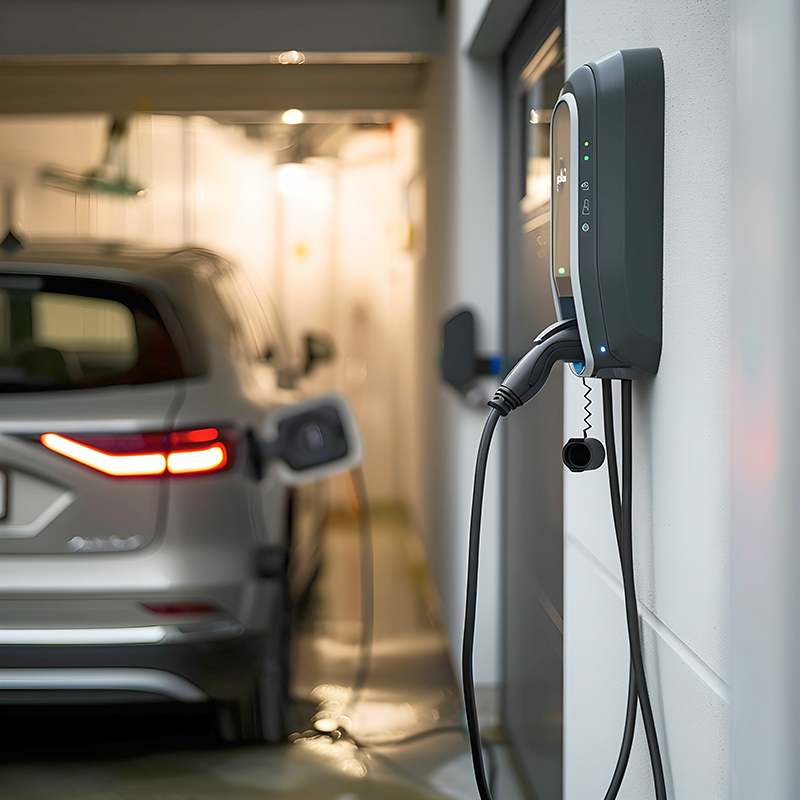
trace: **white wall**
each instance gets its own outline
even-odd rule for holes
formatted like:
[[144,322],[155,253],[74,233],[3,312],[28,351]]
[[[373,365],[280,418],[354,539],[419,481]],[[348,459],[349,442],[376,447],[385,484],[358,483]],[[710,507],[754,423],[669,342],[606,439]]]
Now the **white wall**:
[[798,575],[800,571],[800,500],[797,452],[800,447],[800,429],[798,413],[800,346],[798,333],[800,225],[800,155],[796,144],[800,117],[800,11],[796,0],[773,0],[758,3],[736,0],[733,37],[736,69],[734,162],[733,333],[731,353],[732,463],[732,679],[731,794],[734,800],[794,800],[800,785],[800,682],[800,603]]
[[[6,116],[0,123],[0,183],[15,187],[16,223],[21,225],[33,236],[73,237],[116,236],[139,240],[153,237],[153,220],[156,214],[155,206],[115,197],[80,196],[43,186],[39,180],[39,173],[42,167],[53,165],[75,172],[81,172],[96,166],[104,156],[108,129],[108,119],[99,115],[60,116],[55,126],[47,116]],[[150,152],[150,127],[137,121],[131,126],[130,137],[137,142],[136,153]],[[141,180],[149,186],[150,170],[133,158],[130,162],[130,173],[134,180]],[[160,232],[161,236],[174,241],[181,231],[167,222]],[[166,201],[163,208],[166,220],[171,219]]]
[[246,139],[242,129],[218,125],[206,119],[140,115],[131,118],[124,151],[130,179],[149,189],[146,202],[106,195],[77,195],[42,185],[38,175],[43,166],[52,165],[79,174],[97,166],[105,155],[109,119],[101,115],[8,115],[0,119],[0,183],[16,187],[17,221],[35,238],[94,238],[170,247],[191,243],[216,249],[240,262],[247,268],[270,277],[273,262],[274,212],[272,173],[273,156],[263,144]]
[[[729,390],[731,183],[732,74],[730,8],[727,0],[656,2],[649,0],[566,0],[567,72],[614,49],[658,45],[664,54],[666,81],[664,348],[658,376],[634,385],[634,549],[647,669],[667,775],[669,796],[683,800],[707,800],[728,797],[728,730],[730,697],[729,454],[730,407]],[[623,725],[628,671],[622,595],[605,470],[565,478],[565,799],[602,798],[615,764]],[[619,797],[640,800],[653,796],[643,733],[639,730],[629,773]],[[572,431],[580,417],[580,382],[571,376],[566,379],[566,427]],[[599,384],[594,391],[595,425],[602,425]]]
[[[460,664],[468,542],[468,524],[475,456],[487,408],[471,408],[449,387],[442,385],[438,370],[441,325],[446,311],[465,304],[476,310],[479,350],[497,353],[500,344],[501,228],[501,139],[502,117],[499,63],[483,63],[470,58],[466,51],[489,0],[464,0],[449,4],[446,53],[434,62],[427,105],[429,132],[427,147],[429,186],[428,250],[419,302],[422,312],[420,363],[425,372],[425,407],[430,478],[426,487],[429,517],[434,522],[426,537],[434,575],[443,606],[454,666]],[[500,563],[501,554],[499,497],[501,450],[499,439],[492,454],[486,492],[476,637],[475,673],[477,684],[497,684],[500,679],[501,606]]]
[[311,378],[309,386],[321,391],[340,390],[348,396],[361,422],[366,442],[366,473],[372,502],[401,502],[415,519],[420,516],[418,495],[419,463],[416,400],[417,363],[415,357],[415,300],[421,250],[424,245],[424,205],[419,205],[420,155],[419,126],[406,117],[397,116],[388,129],[352,131],[344,141],[336,159],[314,159],[303,166],[309,185],[296,195],[279,198],[278,260],[275,295],[294,342],[308,329],[332,334],[338,352],[335,362]]

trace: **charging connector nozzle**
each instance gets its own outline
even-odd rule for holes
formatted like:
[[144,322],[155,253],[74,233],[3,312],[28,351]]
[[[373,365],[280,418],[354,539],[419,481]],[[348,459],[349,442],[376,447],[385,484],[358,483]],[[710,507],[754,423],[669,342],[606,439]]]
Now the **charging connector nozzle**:
[[558,322],[544,330],[534,341],[532,348],[518,362],[498,388],[488,405],[504,416],[534,398],[544,386],[555,363],[559,361],[573,363],[585,361],[576,319],[567,319]]

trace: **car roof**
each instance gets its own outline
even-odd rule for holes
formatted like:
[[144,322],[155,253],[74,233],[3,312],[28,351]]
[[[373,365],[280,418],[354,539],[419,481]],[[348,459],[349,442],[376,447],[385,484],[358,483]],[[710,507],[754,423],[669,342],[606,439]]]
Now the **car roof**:
[[55,242],[40,242],[9,252],[0,249],[0,270],[3,264],[14,264],[14,271],[26,271],[27,266],[32,271],[44,264],[48,265],[48,271],[70,275],[84,274],[88,271],[95,275],[104,269],[113,270],[125,270],[143,278],[152,278],[168,284],[180,283],[199,275],[210,277],[226,273],[235,269],[231,263],[212,251],[197,247],[189,247],[178,249],[165,249],[118,242],[90,241],[59,241]]
[[199,340],[202,330],[208,342],[228,343],[240,324],[229,314],[213,286],[214,278],[236,272],[234,265],[212,251],[201,248],[162,249],[126,243],[97,241],[64,241],[40,242],[9,252],[0,251],[0,271],[41,273],[69,277],[80,277],[156,287],[166,294],[183,324],[194,338]]

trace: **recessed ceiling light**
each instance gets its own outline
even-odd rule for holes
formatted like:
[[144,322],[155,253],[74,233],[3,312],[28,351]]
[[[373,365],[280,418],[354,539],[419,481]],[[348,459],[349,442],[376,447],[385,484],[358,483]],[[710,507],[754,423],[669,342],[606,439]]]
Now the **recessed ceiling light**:
[[277,171],[277,183],[280,193],[286,197],[293,197],[302,193],[308,184],[309,178],[306,168],[298,163],[286,163],[278,166]]
[[288,64],[292,65],[303,64],[305,61],[305,55],[297,50],[283,51],[278,57],[279,64]]
[[294,108],[285,111],[282,116],[282,121],[288,125],[296,125],[302,123],[304,119],[304,115],[301,110]]

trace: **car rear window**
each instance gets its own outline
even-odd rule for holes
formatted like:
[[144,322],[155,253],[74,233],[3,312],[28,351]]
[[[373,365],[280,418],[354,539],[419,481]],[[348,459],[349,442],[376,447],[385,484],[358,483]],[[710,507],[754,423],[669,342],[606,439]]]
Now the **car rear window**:
[[145,291],[127,284],[92,279],[0,273],[0,392],[19,392],[75,389],[161,382],[187,377],[179,352],[152,297]]

